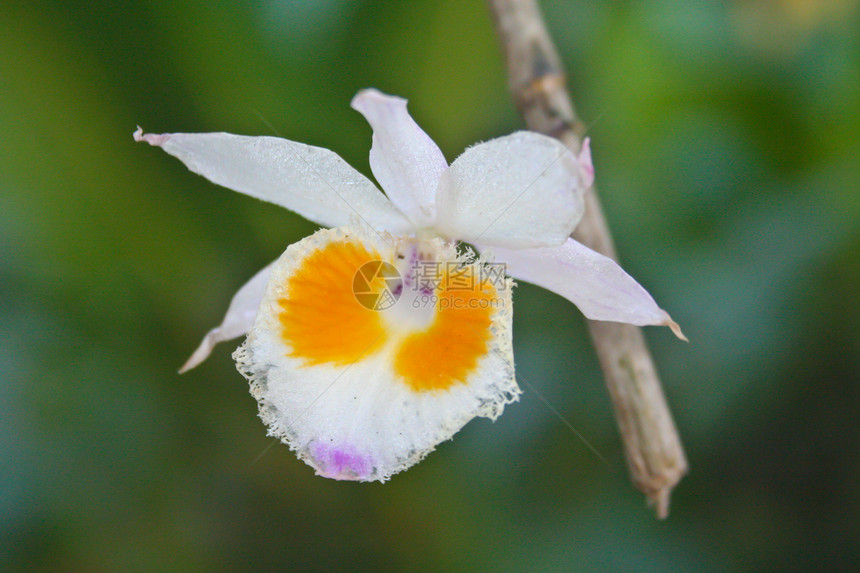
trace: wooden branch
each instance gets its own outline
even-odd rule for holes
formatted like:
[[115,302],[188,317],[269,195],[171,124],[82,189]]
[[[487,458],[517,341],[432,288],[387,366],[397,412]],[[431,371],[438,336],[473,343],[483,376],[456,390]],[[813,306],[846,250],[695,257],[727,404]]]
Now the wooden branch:
[[[632,480],[655,508],[657,516],[662,519],[668,516],[671,491],[687,471],[687,461],[664,396],[656,370],[640,329],[630,325],[609,322],[589,321],[589,329],[599,357],[621,435]],[[506,56],[510,90],[514,101],[530,130],[556,137],[577,154],[581,148],[584,126],[577,118],[566,88],[566,82],[560,59],[546,30],[535,0],[487,0]],[[600,253],[617,259],[610,233],[595,188],[586,195],[586,213],[573,234],[573,238]]]

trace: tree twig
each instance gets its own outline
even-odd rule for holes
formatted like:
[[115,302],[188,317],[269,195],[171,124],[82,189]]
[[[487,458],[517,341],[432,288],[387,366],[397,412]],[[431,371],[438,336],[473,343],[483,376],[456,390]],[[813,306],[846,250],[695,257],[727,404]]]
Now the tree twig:
[[[656,370],[640,329],[630,325],[609,322],[589,321],[589,329],[599,357],[621,435],[632,480],[655,508],[658,518],[667,518],[671,491],[687,471],[687,461],[664,396]],[[577,118],[569,95],[560,59],[545,26],[535,0],[487,0],[506,56],[510,90],[514,100],[529,129],[556,137],[577,154],[581,148],[584,126]],[[604,255],[617,259],[613,243],[596,191],[592,189],[586,196],[586,213],[573,234],[573,238]]]

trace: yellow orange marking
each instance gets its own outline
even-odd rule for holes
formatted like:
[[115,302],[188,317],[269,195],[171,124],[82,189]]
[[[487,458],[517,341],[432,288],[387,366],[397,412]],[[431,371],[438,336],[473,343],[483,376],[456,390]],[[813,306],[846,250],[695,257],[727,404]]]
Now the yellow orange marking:
[[[492,283],[475,281],[475,267],[467,267],[455,277],[447,273],[434,293],[438,296],[434,321],[427,330],[407,335],[395,355],[395,371],[409,387],[416,391],[444,390],[455,384],[464,382],[467,377],[476,367],[479,359],[486,354],[491,336],[491,326],[494,303],[500,302]],[[464,279],[474,284],[463,289]]]
[[[367,249],[364,245],[344,239],[327,245],[311,253],[289,279],[285,294],[278,302],[281,308],[279,319],[282,326],[282,338],[291,349],[290,355],[303,359],[310,365],[329,363],[340,366],[350,364],[375,351],[385,342],[385,331],[379,313],[362,306],[353,294],[353,282],[356,271],[366,263],[380,259],[380,255]],[[381,278],[370,286],[381,290],[385,285]]]

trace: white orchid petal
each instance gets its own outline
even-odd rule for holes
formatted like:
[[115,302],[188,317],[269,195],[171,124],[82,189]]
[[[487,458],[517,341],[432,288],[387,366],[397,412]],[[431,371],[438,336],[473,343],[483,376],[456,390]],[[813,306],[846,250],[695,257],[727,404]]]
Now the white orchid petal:
[[668,325],[678,337],[686,340],[677,325],[664,310],[660,309],[650,294],[611,259],[588,248],[572,239],[568,239],[563,246],[536,249],[512,250],[497,248],[490,249],[498,261],[505,263],[507,272],[512,277],[541,286],[566,298],[575,304],[587,318],[594,320],[620,322],[641,326],[648,325]]
[[264,296],[272,267],[272,263],[257,273],[244,285],[235,294],[220,325],[212,329],[208,332],[199,346],[185,364],[181,368],[179,372],[183,373],[197,366],[207,358],[216,344],[220,342],[229,340],[246,334],[252,326],[258,309]]
[[370,165],[375,177],[393,203],[417,225],[422,227],[431,226],[435,220],[435,197],[439,179],[447,167],[447,163],[440,149],[409,115],[405,99],[384,94],[374,89],[367,89],[357,93],[350,105],[362,114],[373,129],[373,141],[370,156]]
[[583,213],[583,175],[577,158],[558,140],[530,132],[519,132],[468,148],[442,175],[437,194],[437,230],[450,237],[466,241],[515,249],[561,245],[569,235]]
[[180,159],[190,170],[203,176],[215,183],[242,193],[283,206],[315,222],[328,227],[344,225],[359,219],[377,229],[384,229],[394,232],[407,232],[412,226],[406,219],[372,183],[332,151],[279,138],[266,136],[256,137],[219,133],[185,134],[145,134],[138,128],[134,135],[136,141],[145,141]]

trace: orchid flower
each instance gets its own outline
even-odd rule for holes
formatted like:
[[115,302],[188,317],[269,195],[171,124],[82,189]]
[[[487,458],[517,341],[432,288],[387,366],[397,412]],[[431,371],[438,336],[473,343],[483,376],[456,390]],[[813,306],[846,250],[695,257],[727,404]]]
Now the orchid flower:
[[[477,415],[495,419],[507,404],[519,398],[512,349],[512,277],[536,284],[570,299],[589,319],[644,325],[668,325],[680,335],[677,326],[644,289],[613,261],[568,238],[583,213],[583,196],[594,179],[588,143],[577,157],[557,140],[531,132],[519,132],[470,147],[449,166],[440,150],[408,114],[406,100],[365,89],[351,103],[374,128],[369,166],[385,194],[332,151],[274,137],[249,137],[222,133],[154,135],[137,130],[133,138],[160,147],[214,183],[282,206],[326,227],[293,245],[237,291],[221,324],[209,332],[181,371],[189,370],[204,360],[218,342],[248,334],[234,355],[240,372],[247,378],[270,436],[280,438],[320,475],[337,479],[381,481],[415,464]],[[473,244],[479,255],[460,242]]]

